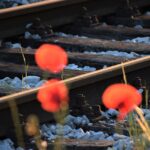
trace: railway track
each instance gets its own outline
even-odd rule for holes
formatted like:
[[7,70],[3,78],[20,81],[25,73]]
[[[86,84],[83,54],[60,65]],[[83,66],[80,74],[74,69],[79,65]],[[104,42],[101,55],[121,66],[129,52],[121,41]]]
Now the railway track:
[[[122,63],[123,61],[127,77],[129,83],[132,84],[138,88],[140,88],[138,79],[140,78],[143,85],[149,90],[150,58],[150,45],[150,44],[127,41],[138,37],[148,37],[150,33],[149,17],[141,15],[129,17],[136,12],[130,12],[129,16],[119,16],[115,11],[121,8],[123,3],[127,5],[125,0],[105,1],[105,2],[96,0],[94,1],[89,0],[75,1],[62,1],[58,0],[52,1],[47,0],[42,2],[12,8],[2,9],[0,11],[0,19],[2,23],[0,25],[0,37],[2,41],[0,49],[0,78],[8,76],[13,77],[18,76],[21,78],[25,73],[25,66],[22,55],[24,55],[29,66],[28,71],[28,75],[36,75],[42,77],[43,73],[36,65],[34,59],[35,50],[43,43],[50,43],[59,45],[64,48],[67,52],[70,64],[74,63],[81,67],[87,66],[94,67],[98,71],[82,70],[72,70],[67,68],[59,74],[48,74],[47,77],[52,78],[56,77],[64,80],[62,82],[66,83],[70,92],[70,110],[78,109],[78,114],[84,114],[85,108],[79,107],[77,105],[81,106],[85,104],[84,101],[86,101],[88,105],[87,107],[99,108],[101,104],[101,95],[106,87],[112,83],[123,82],[122,71]],[[8,101],[16,101],[21,116],[22,124],[29,114],[36,114],[39,118],[41,124],[50,121],[54,121],[53,115],[42,110],[36,99],[36,94],[40,87],[38,88],[23,91],[0,88],[0,95],[5,96],[0,98],[0,117],[6,116],[5,117],[0,125],[0,137],[8,136],[14,138],[14,128],[9,108]],[[91,127],[85,127],[85,130],[102,130],[110,134],[115,133],[115,126],[101,123]],[[112,142],[104,141],[95,141],[90,143],[94,148],[105,148],[112,146]],[[145,6],[150,7],[150,2],[147,0],[130,2],[130,6],[134,7],[135,6],[142,10]],[[65,146],[68,143],[72,144],[78,148],[89,148],[87,142],[80,143],[76,140],[72,140],[68,141],[64,141]],[[34,34],[39,34],[41,38],[40,39],[26,38],[22,34],[27,30]],[[4,44],[11,39],[14,43],[19,42],[21,46],[18,48],[9,48]],[[92,119],[92,121],[99,119],[96,115],[91,117],[87,109],[86,115]],[[135,25],[141,25],[145,28],[136,28]],[[125,135],[129,134],[125,128],[123,131]],[[115,26],[119,24],[125,25],[129,26]],[[104,21],[110,25],[101,23]],[[111,54],[117,51],[117,55]],[[65,32],[65,34],[59,33],[57,32]],[[69,34],[77,35],[79,36],[73,36]],[[108,50],[112,52],[107,54]],[[127,9],[124,13],[128,13]],[[25,26],[29,24],[29,28]],[[10,36],[18,36],[13,38]],[[28,107],[28,113],[26,110]]]
[[[52,26],[58,26],[70,23],[72,22],[79,16],[84,12],[83,7],[87,7],[88,9],[88,13],[91,14],[105,14],[113,12],[118,6],[118,0],[115,1],[117,5],[113,7],[111,6],[112,2],[108,0],[106,1],[108,2],[103,3],[97,0],[98,1],[84,0],[79,0],[73,1],[74,0],[69,1],[57,0],[50,1],[52,0],[48,0],[46,1],[42,1],[42,2],[25,5],[13,8],[1,9],[0,12],[0,19],[2,23],[0,29],[1,33],[1,38],[23,33],[25,32],[25,26],[29,23],[38,18],[44,23],[48,23]],[[101,8],[103,8],[103,6],[105,6],[105,10]]]
[[[77,1],[71,0],[66,1],[60,0],[56,0],[50,1],[52,0],[41,1],[43,2],[34,3],[17,7],[2,9],[0,11],[0,20],[1,24],[0,27],[0,31],[1,33],[0,38],[4,38],[12,36],[21,34],[25,32],[25,26],[30,23],[34,23],[34,20],[39,19],[40,19],[42,23],[49,24],[53,27],[55,27],[71,23],[79,17],[85,14],[85,13],[89,15],[100,15],[100,16],[109,14],[114,12],[120,7],[125,4],[126,6],[126,1],[124,0],[116,0],[112,2],[112,1],[108,0],[104,2],[105,1],[101,1],[95,0],[96,1],[86,0],[75,0]],[[149,1],[148,0],[144,0],[141,2],[140,0],[136,0],[131,2],[131,5],[136,5],[136,7],[141,7],[145,6],[150,5]],[[86,8],[86,11],[83,9]]]
[[[84,95],[86,100],[91,106],[96,105],[100,105],[101,103],[101,95],[106,87],[112,83],[123,82],[122,71],[122,64],[120,64],[104,69],[82,75],[72,78],[60,81],[66,83],[70,91],[70,107],[73,107],[76,103],[78,106],[79,100],[82,104],[82,100],[77,99],[78,95],[82,94]],[[6,96],[0,98],[0,103],[1,103],[0,107],[1,111],[0,116],[5,116],[2,123],[1,122],[0,128],[1,134],[8,135],[12,134],[13,130],[12,124],[13,124],[11,119],[10,118],[10,112],[8,108],[8,102],[12,101],[16,102],[19,109],[19,113],[23,116],[23,120],[30,114],[36,114],[38,117],[39,115],[40,123],[42,123],[54,120],[52,114],[48,113],[47,113],[41,109],[40,105],[36,100],[36,94],[39,89],[40,88],[35,88],[37,89],[33,89],[21,92]],[[147,87],[147,89],[149,89],[149,85],[150,61],[150,57],[149,56],[145,57],[130,61],[123,64],[125,68],[126,74],[128,81],[128,83],[137,85],[135,80],[138,76],[142,79],[142,83],[146,83]],[[113,133],[115,129],[115,127],[113,126],[105,125],[105,127],[97,126],[95,128],[93,127],[90,129],[100,129],[104,131],[109,133]],[[127,134],[127,130],[123,131]],[[26,111],[26,108],[28,108],[28,111]],[[82,110],[81,108],[78,109]]]

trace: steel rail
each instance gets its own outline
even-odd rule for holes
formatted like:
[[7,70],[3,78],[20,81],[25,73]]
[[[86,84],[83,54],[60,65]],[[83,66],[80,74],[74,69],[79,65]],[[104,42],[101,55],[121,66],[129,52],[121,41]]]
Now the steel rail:
[[[120,0],[115,0],[117,5],[112,6],[113,3],[109,0],[106,0],[106,2],[101,1],[97,0],[94,1],[90,0],[47,0],[49,1],[45,1],[17,7],[4,9],[0,10],[0,22],[1,22],[0,26],[0,30],[1,34],[0,33],[0,38],[10,37],[15,35],[22,34],[25,32],[25,26],[30,23],[34,22],[36,19],[40,19],[42,23],[46,24],[50,24],[52,27],[56,27],[62,25],[70,23],[76,20],[78,17],[83,15],[84,13],[83,7],[86,7],[89,14],[105,14],[114,12],[116,8],[117,8],[119,4],[117,2]],[[105,7],[105,10],[102,8]]]
[[84,2],[89,0],[75,0],[77,1],[71,0],[68,1],[64,0],[47,0],[39,2],[23,5],[15,7],[8,8],[2,9],[0,9],[0,19],[8,17],[17,16],[18,16],[30,13],[38,12],[42,10],[51,9],[67,5],[68,5]]
[[[128,73],[130,73],[134,71],[139,71],[137,70],[148,68],[150,72],[150,56],[146,56],[146,57],[141,58],[127,62],[110,67],[96,71],[88,73],[71,78],[61,81],[59,81],[65,83],[68,87],[69,90],[74,90],[72,89],[80,88],[84,86],[87,86],[96,82],[99,82],[103,80],[108,80],[111,78],[113,78],[119,75],[122,75],[122,64],[125,68],[125,70],[128,78]],[[0,97],[0,108],[5,103],[9,101],[14,100],[21,101],[18,103],[23,103],[36,99],[35,95],[36,95],[38,91],[41,87],[37,87],[39,88],[36,88],[20,92],[6,96],[2,97]],[[30,96],[30,98],[29,99],[25,98],[27,97]]]
[[[0,38],[4,38],[16,35],[22,34],[26,31],[25,26],[30,23],[34,22],[37,18],[41,20],[42,23],[49,24],[53,27],[55,27],[63,25],[74,22],[78,17],[85,15],[85,13],[89,15],[104,15],[109,14],[115,12],[117,8],[119,8],[124,2],[125,4],[125,0],[112,0],[114,1],[108,0],[103,1],[97,0],[49,0],[26,5],[16,7],[12,8],[1,9],[0,12],[0,29],[1,35],[0,33]],[[136,3],[138,7],[144,6],[150,4],[150,0],[142,0],[144,1],[137,0],[137,1],[132,3]],[[86,13],[83,8],[87,9]]]

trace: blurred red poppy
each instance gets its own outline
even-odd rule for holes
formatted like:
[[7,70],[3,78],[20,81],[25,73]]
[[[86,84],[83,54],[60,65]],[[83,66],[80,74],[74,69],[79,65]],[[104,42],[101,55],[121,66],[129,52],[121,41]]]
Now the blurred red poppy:
[[104,92],[102,96],[103,103],[107,108],[118,109],[120,113],[119,114],[118,119],[124,119],[124,118],[127,114],[128,113],[134,109],[134,106],[136,106],[140,104],[142,100],[142,96],[141,95],[138,91],[137,89],[132,86],[128,84],[117,83],[119,84],[114,84],[109,86]]
[[44,70],[47,71],[49,71],[53,73],[57,73],[63,70],[65,66],[66,66],[68,61],[67,56],[67,54],[64,49],[59,46],[51,44],[44,44],[38,48],[35,54],[35,60],[39,67]]
[[41,102],[41,105],[43,109],[49,112],[58,112],[62,107],[67,105],[69,99],[68,96],[68,90],[66,86],[61,82],[58,82],[60,81],[56,79],[52,79],[48,81],[41,87],[41,88],[38,92],[38,93],[37,97],[39,102]]

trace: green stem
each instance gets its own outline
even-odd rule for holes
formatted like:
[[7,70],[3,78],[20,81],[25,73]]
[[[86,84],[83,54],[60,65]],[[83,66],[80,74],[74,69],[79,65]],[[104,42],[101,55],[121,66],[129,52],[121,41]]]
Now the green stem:
[[[68,105],[64,105],[66,106],[62,107],[62,109],[58,112],[54,114],[54,115],[56,122],[62,125],[64,125],[64,117],[67,115],[68,111]],[[62,150],[62,146],[64,150],[65,149],[62,144],[63,134],[63,128],[61,128],[56,131],[56,132],[59,137],[57,139],[54,146],[54,150]]]
[[23,138],[22,127],[21,129],[20,121],[18,113],[18,109],[16,104],[14,100],[12,100],[8,102],[10,107],[12,117],[15,129],[17,141],[19,146],[24,147],[25,147],[24,141]]

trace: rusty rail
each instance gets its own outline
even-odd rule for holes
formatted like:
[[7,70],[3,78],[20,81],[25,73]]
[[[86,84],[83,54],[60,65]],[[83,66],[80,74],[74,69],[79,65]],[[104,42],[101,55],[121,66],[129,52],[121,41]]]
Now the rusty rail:
[[[109,80],[113,78],[122,78],[122,64],[119,64],[117,65],[96,71],[95,72],[87,73],[83,75],[79,75],[79,76],[67,79],[60,82],[64,82],[67,85],[70,90],[75,90],[75,89],[88,86],[98,82],[98,85],[103,87],[105,86],[103,84],[102,86],[99,82],[102,82],[108,80],[109,85],[112,81]],[[133,75],[130,75],[130,74],[134,74],[135,77],[136,76],[141,76],[143,79],[143,76],[146,82],[147,80],[147,85],[150,81],[148,81],[149,77],[148,78],[150,71],[149,73],[150,67],[150,56],[146,56],[146,57],[141,58],[127,62],[123,63],[124,68],[125,67],[127,77],[131,78],[130,76],[133,76]],[[6,96],[0,98],[1,107],[2,109],[2,105],[11,100],[16,100],[20,103],[22,103],[27,102],[32,100],[32,98],[35,99],[35,95],[40,88],[41,87],[25,91]],[[31,95],[31,99],[27,99],[26,97]],[[141,70],[146,70],[142,72]],[[116,82],[114,79],[114,83]],[[117,80],[119,81],[121,79]],[[106,88],[107,85],[105,85]],[[101,90],[100,94],[102,92]]]
[[[27,5],[20,6],[12,8],[1,9],[0,12],[0,29],[1,35],[0,33],[0,38],[4,38],[20,34],[23,34],[25,31],[25,26],[30,23],[33,23],[36,19],[40,19],[42,23],[51,25],[52,27],[56,27],[62,25],[63,25],[74,22],[77,18],[82,16],[86,14],[91,15],[98,15],[100,16],[108,14],[115,12],[117,8],[119,8],[121,4],[126,4],[126,0],[113,0],[115,1],[107,0],[103,1],[95,0],[96,1],[88,0],[65,0],[67,1],[61,0],[46,0],[48,1],[44,1]],[[146,0],[141,1],[137,0],[137,2],[133,1],[133,4],[135,4],[140,7],[146,6],[150,4],[150,1]],[[84,8],[86,8],[86,13],[84,9]]]

